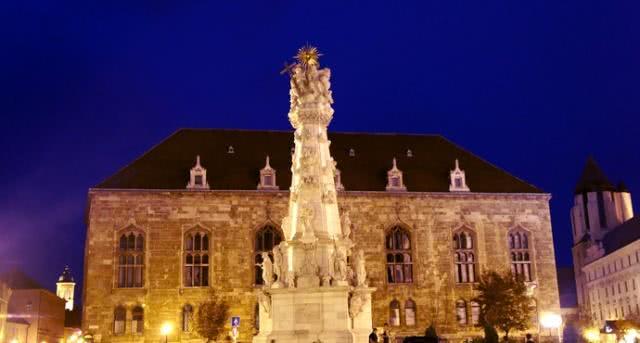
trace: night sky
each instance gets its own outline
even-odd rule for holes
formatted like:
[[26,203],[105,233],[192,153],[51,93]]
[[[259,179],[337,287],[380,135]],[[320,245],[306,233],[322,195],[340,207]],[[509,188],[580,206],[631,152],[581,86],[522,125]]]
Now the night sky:
[[442,134],[471,151],[552,194],[551,208],[558,265],[571,264],[569,211],[574,187],[588,155],[593,154],[612,181],[624,180],[632,192],[640,193],[640,121],[640,1],[535,0],[531,1],[303,1],[81,1],[3,1],[0,5],[0,114],[2,118],[0,181],[0,267],[18,266],[51,289],[65,264],[69,264],[76,278],[81,280],[88,190],[179,128],[288,129],[288,80],[278,72],[304,43],[316,44],[324,54],[320,64],[331,67],[336,114],[329,130]]

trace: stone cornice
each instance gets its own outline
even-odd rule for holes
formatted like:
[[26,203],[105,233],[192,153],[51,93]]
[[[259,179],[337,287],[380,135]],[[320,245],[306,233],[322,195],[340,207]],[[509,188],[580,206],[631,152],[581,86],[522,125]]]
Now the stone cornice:
[[[415,192],[407,191],[399,192],[377,191],[338,191],[338,199],[345,196],[347,197],[370,196],[375,197],[406,198],[448,198],[471,199],[510,198],[519,198],[527,200],[544,200],[549,201],[553,196],[549,193],[496,193],[460,192]],[[171,189],[120,189],[90,188],[89,195],[101,193],[153,193],[192,194],[219,194],[223,195],[238,194],[246,195],[250,194],[258,196],[272,196],[275,194],[288,197],[290,192],[287,190],[221,190],[211,189],[193,190]]]

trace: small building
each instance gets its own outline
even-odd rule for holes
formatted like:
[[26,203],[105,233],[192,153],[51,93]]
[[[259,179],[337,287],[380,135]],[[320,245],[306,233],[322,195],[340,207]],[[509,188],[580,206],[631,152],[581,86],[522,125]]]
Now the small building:
[[640,316],[640,217],[634,217],[631,195],[628,189],[622,183],[614,186],[591,157],[587,162],[581,178],[576,188],[573,208],[571,214],[574,241],[573,254],[578,304],[581,313],[596,325],[603,330],[613,321],[633,320],[637,322]]
[[0,282],[0,342],[2,342],[6,336],[6,328],[7,314],[9,301],[11,294],[11,290],[6,283]]
[[65,300],[60,298],[54,293],[44,288],[24,273],[18,270],[12,270],[1,277],[12,289],[8,307],[7,333],[6,342],[14,341],[18,343],[46,343],[62,342],[64,335],[65,307]]

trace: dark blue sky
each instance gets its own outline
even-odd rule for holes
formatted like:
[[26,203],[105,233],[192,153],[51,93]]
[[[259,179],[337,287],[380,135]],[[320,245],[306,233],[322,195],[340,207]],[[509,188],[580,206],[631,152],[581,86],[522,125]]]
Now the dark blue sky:
[[70,264],[77,279],[81,277],[85,229],[86,191],[180,127],[288,129],[288,80],[277,73],[303,43],[316,44],[324,54],[321,64],[331,67],[336,113],[330,129],[337,131],[440,133],[503,168],[553,194],[551,206],[558,264],[570,264],[570,230],[568,216],[573,190],[588,154],[593,154],[613,182],[624,178],[631,191],[640,192],[640,159],[638,138],[640,134],[640,2],[634,1],[543,0],[539,1],[258,1],[53,1],[5,1],[0,4],[0,109],[2,119],[0,185],[0,265],[18,265],[50,288],[65,264]]

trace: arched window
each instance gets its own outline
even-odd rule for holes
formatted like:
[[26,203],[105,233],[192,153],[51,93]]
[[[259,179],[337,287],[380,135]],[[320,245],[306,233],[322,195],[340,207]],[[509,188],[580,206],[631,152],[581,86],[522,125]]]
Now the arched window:
[[457,301],[456,302],[456,319],[459,325],[466,325],[467,323],[467,315],[466,302],[463,300],[459,300]]
[[474,239],[472,234],[469,231],[463,230],[455,233],[453,238],[454,250],[455,276],[456,283],[470,283],[475,282],[476,268],[476,259]]
[[413,278],[411,244],[410,236],[408,231],[396,225],[386,236],[386,250],[387,272],[387,277],[388,283],[413,283]]
[[405,314],[405,325],[409,326],[413,326],[416,325],[416,306],[415,302],[411,299],[408,299],[405,303],[405,308],[404,306]]
[[480,307],[479,303],[475,301],[471,301],[470,303],[471,311],[471,324],[474,325],[479,325],[480,323]]
[[273,260],[272,251],[275,246],[279,245],[282,240],[282,235],[274,226],[267,225],[256,232],[255,237],[254,259],[255,263],[255,282],[258,286],[264,284],[264,280],[262,278],[262,267],[259,265],[263,262],[261,253],[266,251]]
[[183,308],[182,313],[182,331],[185,332],[192,332],[193,318],[194,313],[193,306],[189,304],[185,304]]
[[400,326],[400,305],[399,301],[394,299],[390,304],[389,324],[392,326]]
[[114,311],[114,335],[121,335],[125,333],[126,325],[126,309],[122,306],[117,306]]
[[529,249],[529,239],[527,231],[517,230],[509,232],[509,243],[511,263],[511,269],[513,274],[521,278],[525,281],[532,281],[533,275],[531,265],[531,255]]
[[136,306],[132,311],[132,333],[137,334],[142,334],[144,326],[143,321],[144,312],[142,307],[140,306]]
[[206,231],[200,230],[194,230],[186,233],[184,240],[184,287],[205,287],[209,285],[209,274],[210,242],[209,235]]
[[144,281],[144,236],[141,232],[131,231],[120,234],[119,243],[119,247],[117,252],[118,258],[118,281],[117,285],[121,288],[130,288],[143,287]]

